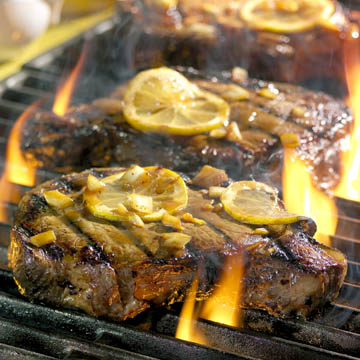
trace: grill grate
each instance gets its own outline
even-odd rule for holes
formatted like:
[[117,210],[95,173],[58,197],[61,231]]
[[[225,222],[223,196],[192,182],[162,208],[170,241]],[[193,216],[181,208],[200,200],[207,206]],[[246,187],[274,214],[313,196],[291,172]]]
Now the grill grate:
[[[160,309],[144,313],[136,319],[119,324],[90,317],[78,312],[54,309],[38,304],[33,304],[21,298],[7,268],[7,250],[10,227],[19,198],[28,188],[16,184],[16,198],[0,205],[0,210],[4,209],[8,217],[8,223],[0,223],[0,357],[4,359],[14,358],[14,353],[20,359],[187,359],[333,359],[355,359],[360,353],[360,239],[355,240],[360,228],[359,216],[360,205],[338,198],[338,206],[342,210],[337,235],[332,238],[333,245],[345,253],[349,259],[349,269],[346,281],[336,302],[324,310],[324,314],[317,321],[286,320],[275,318],[261,311],[249,310],[244,311],[245,324],[243,329],[237,329],[202,320],[198,321],[198,325],[208,339],[211,345],[207,347],[178,340],[174,336],[178,320],[179,305],[170,310]],[[101,24],[87,33],[25,65],[21,71],[0,84],[0,170],[4,169],[6,144],[13,124],[26,108],[40,98],[45,99],[40,108],[50,109],[58,86],[74,66],[86,42],[91,53],[83,72],[86,76],[79,79],[76,87],[87,89],[80,97],[72,99],[73,103],[88,102],[109,92],[121,81],[130,77],[133,71],[126,65],[126,57],[119,41],[121,29],[116,18]],[[39,183],[59,175],[45,170],[38,170],[36,182]],[[102,88],[97,84],[106,84]]]

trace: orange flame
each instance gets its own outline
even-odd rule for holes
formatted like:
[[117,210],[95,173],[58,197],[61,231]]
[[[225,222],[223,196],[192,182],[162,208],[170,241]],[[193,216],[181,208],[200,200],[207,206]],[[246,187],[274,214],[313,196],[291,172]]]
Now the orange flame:
[[284,148],[283,185],[282,184],[283,193],[283,197],[286,207],[289,212],[300,214],[313,218],[317,225],[317,232],[314,236],[318,241],[331,246],[331,241],[328,235],[334,235],[336,231],[337,221],[337,209],[334,199],[315,188],[312,182],[312,177],[305,163],[296,156],[295,149],[288,148]]
[[219,282],[215,286],[215,290],[209,299],[203,304],[200,307],[196,308],[195,300],[196,290],[198,286],[198,276],[194,281],[190,292],[184,303],[181,314],[176,334],[176,337],[185,340],[195,342],[201,344],[208,345],[208,343],[195,324],[200,314],[200,317],[208,320],[231,326],[241,326],[242,319],[240,307],[242,292],[242,280],[244,273],[242,253],[238,253],[227,256]]
[[351,38],[345,42],[344,52],[346,77],[349,93],[348,103],[353,112],[354,118],[354,127],[350,139],[350,145],[342,154],[342,163],[343,171],[342,180],[336,189],[335,194],[340,197],[356,201],[360,201],[360,148],[359,144],[360,134],[360,56],[359,29],[353,29]]
[[[2,205],[6,202],[12,202],[17,203],[20,199],[20,194],[15,184],[27,186],[34,186],[35,182],[36,168],[29,161],[24,158],[20,148],[21,140],[21,134],[24,123],[30,115],[40,104],[41,100],[39,100],[26,109],[20,117],[16,121],[11,131],[8,141],[6,153],[6,163],[4,171],[0,181],[0,202]],[[4,206],[0,206],[0,221],[7,221],[7,215]]]
[[87,52],[87,48],[86,43],[82,51],[79,59],[76,65],[69,76],[64,83],[57,92],[52,111],[57,115],[62,116],[65,114],[69,107],[70,102],[73,92],[75,88],[76,81],[83,67],[85,60]]
[[243,261],[241,252],[227,256],[225,262],[219,282],[215,287],[214,293],[212,295],[205,303],[201,311],[200,316],[201,317],[208,320],[232,326],[239,326],[241,322],[241,313],[239,305],[241,301],[242,291],[242,284],[241,280],[244,274]]
[[196,327],[195,322],[198,317],[198,311],[195,310],[195,306],[196,294],[198,286],[198,274],[193,282],[189,293],[183,305],[180,316],[178,326],[176,332],[176,338],[201,344],[206,345],[207,343],[204,337]]

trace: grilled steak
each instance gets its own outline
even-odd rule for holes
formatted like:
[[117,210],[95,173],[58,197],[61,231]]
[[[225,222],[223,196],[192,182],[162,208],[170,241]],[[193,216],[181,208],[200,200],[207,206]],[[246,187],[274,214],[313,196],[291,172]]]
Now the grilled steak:
[[[282,83],[269,83],[264,81],[244,78],[239,82],[231,81],[231,74],[225,73],[218,78],[205,76],[193,70],[182,69],[184,73],[202,88],[218,94],[227,100],[231,106],[230,121],[238,126],[242,136],[234,140],[229,137],[219,138],[208,133],[192,136],[168,136],[139,131],[130,127],[122,115],[122,95],[126,85],[117,88],[108,99],[99,99],[90,105],[80,105],[72,108],[63,118],[50,112],[37,110],[28,121],[23,131],[22,146],[26,157],[38,166],[65,171],[81,170],[91,167],[142,165],[157,165],[193,175],[204,165],[208,164],[225,169],[235,179],[251,178],[281,186],[281,169],[283,152],[280,140],[281,136],[289,133],[296,134],[299,140],[297,151],[300,156],[312,165],[314,184],[323,190],[333,189],[338,183],[340,176],[340,148],[345,144],[352,121],[352,117],[348,108],[341,102],[323,93],[309,91],[304,88]],[[239,85],[242,92],[245,88],[249,95],[247,99],[238,100]]]
[[[240,306],[263,309],[277,316],[309,316],[319,307],[337,296],[346,272],[346,260],[343,254],[316,242],[312,237],[316,228],[311,221],[303,221],[290,225],[268,227],[269,235],[258,235],[254,227],[234,220],[223,211],[209,211],[203,209],[210,201],[206,192],[193,188],[188,190],[189,199],[187,208],[183,210],[205,221],[205,225],[183,222],[182,232],[191,236],[191,241],[182,248],[171,248],[161,241],[162,235],[173,230],[159,222],[147,223],[143,229],[126,222],[112,222],[93,217],[83,207],[82,194],[89,172],[99,178],[116,173],[120,168],[92,170],[71,174],[46,182],[26,194],[20,202],[14,225],[11,232],[11,244],[9,250],[9,262],[20,291],[31,300],[43,301],[57,306],[74,307],[93,315],[106,317],[118,321],[134,316],[152,306],[181,300],[197,272],[199,273],[199,296],[207,298],[220,271],[225,256],[242,256],[244,260],[244,277],[241,281],[244,291]],[[44,197],[44,191],[56,189],[72,197],[74,202],[71,212],[50,207]],[[34,235],[52,230],[57,240],[44,246],[34,245],[31,239]]]
[[[153,1],[119,0],[119,9],[126,23],[124,40],[127,53],[132,65],[138,68],[151,65],[156,66],[163,64],[174,66],[179,65],[192,66],[199,69],[212,69],[219,70],[230,69],[234,66],[241,66],[247,69],[251,75],[270,80],[293,82],[299,82],[315,78],[337,79],[345,82],[343,44],[351,27],[348,15],[337,1],[332,1],[335,5],[335,11],[330,20],[332,27],[320,25],[294,32],[288,31],[273,31],[246,23],[241,15],[243,5],[246,1],[237,1],[225,0],[221,2],[214,0],[180,0],[171,2],[173,6],[169,12],[165,5],[170,2]],[[274,2],[269,1],[269,7],[274,6]],[[289,15],[285,10],[282,16]]]

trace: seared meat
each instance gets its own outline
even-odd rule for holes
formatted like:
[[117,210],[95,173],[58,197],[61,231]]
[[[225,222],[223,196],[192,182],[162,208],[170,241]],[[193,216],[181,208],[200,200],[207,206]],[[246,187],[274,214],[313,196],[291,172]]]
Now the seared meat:
[[[241,139],[219,138],[208,133],[192,136],[168,136],[139,131],[131,128],[124,119],[121,111],[124,86],[120,87],[113,92],[110,99],[98,99],[91,105],[80,105],[72,109],[63,117],[44,111],[38,111],[28,121],[23,131],[22,147],[27,158],[35,162],[38,166],[65,171],[82,169],[95,166],[127,166],[131,164],[148,165],[154,164],[192,175],[196,173],[200,167],[206,164],[225,169],[235,179],[253,178],[281,186],[280,178],[283,152],[280,139],[283,134],[297,134],[300,145],[296,148],[300,156],[312,164],[314,184],[324,190],[332,189],[338,184],[340,176],[339,159],[340,146],[345,143],[352,120],[349,109],[341,102],[323,93],[316,93],[303,88],[281,83],[268,83],[260,80],[248,79],[235,83],[229,79],[230,74],[222,74],[220,79],[206,79],[199,73],[182,69],[198,86],[223,96],[231,105],[230,121],[238,125],[241,133]],[[248,92],[248,99],[237,100],[238,85]],[[261,88],[271,92],[261,93]]]
[[[230,69],[234,66],[241,66],[247,69],[251,75],[270,80],[296,82],[322,78],[339,80],[345,82],[343,46],[351,28],[349,16],[338,2],[334,0],[335,10],[331,20],[333,27],[319,25],[297,32],[273,31],[250,26],[241,18],[241,9],[245,1],[224,0],[220,2],[216,0],[180,0],[171,3],[178,4],[169,11],[165,8],[167,2],[162,3],[153,1],[119,0],[119,6],[123,17],[127,19],[125,28],[127,36],[125,38],[127,53],[132,66],[139,68],[164,64],[172,66],[179,65],[192,66],[199,69],[208,69],[219,70]],[[268,6],[275,6],[272,2]]]
[[[158,222],[145,224],[143,229],[126,222],[112,222],[95,218],[83,208],[82,194],[89,172],[99,178],[116,173],[119,168],[91,170],[72,174],[44,183],[26,194],[20,202],[14,225],[11,232],[11,244],[9,250],[9,262],[20,291],[31,300],[43,301],[57,306],[74,307],[93,315],[106,317],[119,321],[134,316],[155,304],[171,303],[182,299],[197,272],[199,272],[199,297],[205,298],[209,295],[226,256],[242,256],[244,260],[244,278],[239,280],[245,290],[239,306],[263,309],[277,316],[310,316],[318,307],[335,299],[342,284],[346,271],[346,260],[343,254],[316,242],[312,237],[316,228],[311,221],[303,221],[290,225],[268,227],[269,235],[258,235],[257,227],[238,222],[224,212],[204,210],[211,201],[204,192],[198,189],[189,189],[189,200],[187,208],[183,210],[205,221],[205,225],[183,222],[183,233],[191,236],[191,241],[184,247],[175,249],[163,243],[161,235],[175,230]],[[59,210],[49,206],[43,192],[56,189],[72,197],[74,204],[70,211]],[[51,230],[57,235],[55,241],[43,246],[35,246],[30,237]]]

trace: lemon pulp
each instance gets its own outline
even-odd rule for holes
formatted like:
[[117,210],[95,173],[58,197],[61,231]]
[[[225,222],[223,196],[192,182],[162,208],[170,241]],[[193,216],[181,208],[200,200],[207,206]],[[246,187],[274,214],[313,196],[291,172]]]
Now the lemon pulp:
[[114,221],[125,221],[135,214],[139,216],[146,221],[159,221],[165,212],[171,214],[186,207],[188,198],[186,185],[180,176],[176,173],[170,170],[153,166],[142,168],[138,166],[134,166],[131,168],[100,180],[105,186],[101,189],[97,191],[91,191],[86,188],[83,197],[85,205],[94,216]]
[[124,115],[128,123],[133,127],[139,130],[180,135],[193,135],[209,131],[221,126],[229,118],[229,106],[222,98],[209,92],[200,89],[185,78],[183,75],[176,71],[168,68],[163,67],[140,72],[129,84],[124,95]]
[[245,223],[257,225],[286,224],[297,222],[300,218],[299,216],[288,212],[280,207],[277,195],[274,189],[267,185],[256,181],[240,181],[230,185],[221,195],[220,199],[225,211],[234,218]]
[[287,33],[296,32],[307,30],[317,25],[328,21],[331,16],[335,11],[334,3],[330,0],[248,0],[241,9],[241,17],[251,27],[270,31]]

